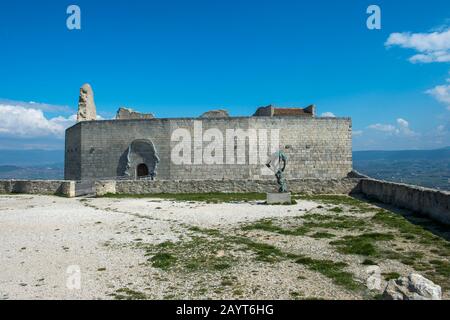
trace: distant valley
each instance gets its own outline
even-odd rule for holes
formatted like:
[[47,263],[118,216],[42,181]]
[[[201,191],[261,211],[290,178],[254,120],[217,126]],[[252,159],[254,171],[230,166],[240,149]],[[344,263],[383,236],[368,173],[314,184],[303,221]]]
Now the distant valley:
[[[385,180],[404,183],[418,185],[426,187],[450,191],[450,147],[442,149],[429,150],[385,151],[357,151],[353,153],[354,163],[354,168],[361,173],[377,179]],[[18,151],[6,150],[0,150],[0,179],[41,179],[45,180],[60,179],[64,179],[64,155],[63,151],[23,150]]]
[[426,187],[450,191],[450,147],[442,149],[430,150],[387,151],[366,151],[354,152],[354,169],[373,178],[377,179],[404,183],[418,185]]

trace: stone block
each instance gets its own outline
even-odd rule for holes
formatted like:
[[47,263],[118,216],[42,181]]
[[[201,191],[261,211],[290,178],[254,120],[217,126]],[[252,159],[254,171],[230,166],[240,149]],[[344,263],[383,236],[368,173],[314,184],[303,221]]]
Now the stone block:
[[271,205],[278,204],[291,204],[292,202],[292,198],[291,193],[267,193],[267,204]]

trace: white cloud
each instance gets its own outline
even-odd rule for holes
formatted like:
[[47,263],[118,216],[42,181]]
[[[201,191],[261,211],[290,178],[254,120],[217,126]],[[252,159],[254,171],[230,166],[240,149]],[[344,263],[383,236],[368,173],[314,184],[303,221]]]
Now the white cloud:
[[0,99],[0,105],[6,105],[22,107],[28,109],[43,110],[41,111],[48,112],[59,112],[68,113],[72,112],[71,108],[69,106],[55,105],[48,104],[44,103],[40,103],[32,101],[29,102],[17,101],[6,99]]
[[363,131],[361,130],[354,130],[353,129],[352,134],[354,137],[358,137],[362,135],[363,135]]
[[[428,33],[392,33],[389,37],[385,44],[387,47],[396,46],[415,50],[418,53],[409,58],[409,61],[413,63],[431,63],[435,62],[439,63],[450,62],[450,28],[447,24],[445,27],[440,27]],[[433,87],[425,92],[430,95],[440,102],[447,105],[447,109],[450,111],[450,84],[444,84]],[[445,82],[450,83],[450,78],[447,78]]]
[[[431,89],[426,91],[426,93],[430,95],[440,102],[447,105],[447,108],[450,112],[450,85],[446,84],[442,85],[439,85]],[[447,79],[447,82],[450,82],[449,79]]]
[[418,52],[409,59],[410,62],[415,63],[449,62],[450,62],[450,28],[447,26],[446,28],[441,30],[427,33],[411,33],[407,32],[401,33],[392,33],[389,37],[385,44],[386,47],[397,46],[404,48],[412,49]]
[[322,112],[321,117],[325,117],[336,118],[336,115],[331,112],[326,112],[324,113],[323,114]]
[[7,136],[24,138],[37,137],[50,137],[63,138],[65,130],[76,122],[76,116],[72,116],[67,118],[60,116],[48,119],[45,116],[42,110],[30,108],[27,108],[23,106],[0,104],[0,133]]
[[409,128],[409,122],[401,118],[400,117],[397,121],[399,133],[405,136],[411,136],[409,137],[417,136],[417,133],[416,133]]
[[395,126],[391,125],[382,124],[376,123],[378,124],[375,124],[368,126],[369,129],[376,130],[378,131],[391,133],[396,131],[396,130]]
[[369,129],[385,133],[391,135],[401,136],[406,137],[414,137],[418,136],[418,134],[412,130],[410,129],[409,122],[406,120],[402,118],[398,118],[396,121],[396,125],[388,124],[381,124],[379,123],[368,126]]

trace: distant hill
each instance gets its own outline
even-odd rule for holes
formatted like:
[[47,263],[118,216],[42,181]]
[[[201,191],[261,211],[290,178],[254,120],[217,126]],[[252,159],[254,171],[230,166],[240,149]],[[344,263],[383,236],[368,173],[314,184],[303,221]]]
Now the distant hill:
[[64,162],[64,150],[4,150],[0,150],[0,165],[19,166],[37,166],[46,165]]
[[45,180],[60,179],[64,179],[64,151],[62,150],[53,151],[43,150],[0,150],[0,179],[41,179]]
[[355,161],[372,160],[432,160],[446,160],[450,159],[450,147],[445,148],[432,150],[415,150],[393,151],[354,151],[353,156]]
[[416,150],[394,151],[358,151],[353,153],[354,168],[360,172],[374,178],[390,181],[417,185],[426,187],[450,191],[450,147],[433,150]]
[[7,166],[0,166],[0,174],[5,173],[12,172],[17,170],[21,168],[16,166],[11,166],[5,165]]
[[25,179],[48,180],[60,180],[64,178],[64,168],[62,163],[60,164],[56,164],[45,166],[31,166],[27,167],[9,166],[0,166],[0,179]]

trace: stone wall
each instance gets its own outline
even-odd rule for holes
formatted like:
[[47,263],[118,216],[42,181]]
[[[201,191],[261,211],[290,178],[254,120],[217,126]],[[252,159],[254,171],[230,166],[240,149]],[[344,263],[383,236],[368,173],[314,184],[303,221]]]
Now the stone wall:
[[[352,169],[351,120],[347,118],[264,117],[234,117],[230,118],[196,119],[192,118],[180,119],[173,119],[86,121],[77,124],[66,131],[66,145],[65,176],[66,180],[103,179],[112,179],[123,176],[127,162],[127,149],[133,141],[139,139],[150,140],[156,148],[160,161],[157,171],[157,180],[220,180],[224,179],[251,180],[273,180],[273,174],[264,173],[265,161],[261,155],[268,155],[281,149],[286,153],[289,159],[286,174],[287,179],[338,179],[346,177]],[[245,152],[241,152],[233,140],[235,164],[226,163],[226,148],[223,149],[224,164],[213,164],[195,163],[195,157],[201,149],[205,150],[211,143],[204,141],[197,145],[192,142],[191,155],[192,163],[175,164],[171,160],[171,151],[180,142],[171,140],[174,129],[186,129],[194,139],[194,128],[200,121],[203,133],[209,129],[218,129],[223,135],[226,146],[226,129],[240,129],[246,132],[250,129],[267,131],[267,138],[270,142],[270,133],[279,130],[279,144],[258,150],[262,138],[249,137],[245,140]],[[255,155],[255,151],[258,156],[258,164],[249,164],[250,157]],[[243,159],[246,164],[236,164]]]
[[11,180],[0,180],[0,194],[7,194],[12,192],[12,189]]
[[96,196],[103,196],[107,194],[116,194],[116,181],[96,181],[95,184],[95,192]]
[[370,179],[362,179],[359,187],[359,191],[368,198],[374,199],[383,203],[410,210],[417,213],[425,215],[435,220],[445,224],[450,224],[450,192],[446,192],[442,191],[414,186]]
[[11,193],[24,194],[55,195],[60,195],[70,197],[75,197],[75,182],[71,181],[42,180],[0,180],[0,194],[7,194]]
[[66,130],[65,137],[65,163],[64,174],[66,180],[81,180],[81,132],[81,125],[76,125]]
[[[108,188],[119,194],[149,194],[170,193],[174,194],[183,193],[256,193],[277,192],[277,186],[276,182],[268,180],[224,180],[184,181],[160,181],[142,180],[136,181],[124,180],[115,182],[115,188],[110,184],[114,181],[107,181]],[[331,179],[327,180],[317,179],[299,179],[297,180],[289,180],[288,185],[289,191],[294,193],[311,194],[348,194],[355,191],[358,187],[359,179]],[[99,190],[104,194],[103,187]]]

